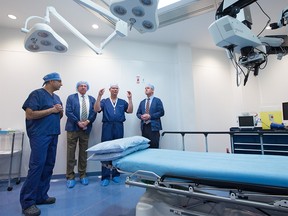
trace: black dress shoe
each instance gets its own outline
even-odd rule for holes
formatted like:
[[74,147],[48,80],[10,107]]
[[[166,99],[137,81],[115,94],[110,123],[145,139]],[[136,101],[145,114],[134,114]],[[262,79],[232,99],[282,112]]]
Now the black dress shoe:
[[23,214],[26,216],[39,216],[41,214],[41,210],[39,208],[38,209],[36,205],[33,205],[23,210]]
[[49,197],[49,198],[40,202],[35,203],[38,205],[53,204],[56,202],[56,198],[54,197]]

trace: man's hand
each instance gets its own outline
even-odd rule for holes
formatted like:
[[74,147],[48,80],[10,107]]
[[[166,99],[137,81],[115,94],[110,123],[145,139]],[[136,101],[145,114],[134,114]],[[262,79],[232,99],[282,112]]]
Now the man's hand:
[[63,111],[63,108],[61,104],[55,104],[53,108],[53,113],[58,113]]
[[131,91],[127,91],[127,98],[130,99],[132,98],[132,95]]
[[103,88],[99,90],[98,96],[102,97],[105,91],[105,88]]

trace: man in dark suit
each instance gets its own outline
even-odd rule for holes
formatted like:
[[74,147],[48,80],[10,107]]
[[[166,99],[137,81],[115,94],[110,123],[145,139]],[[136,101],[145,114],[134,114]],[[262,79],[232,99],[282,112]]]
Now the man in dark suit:
[[67,132],[67,163],[66,174],[67,184],[66,184],[68,188],[73,188],[76,183],[75,179],[74,166],[76,165],[75,154],[77,143],[79,144],[78,171],[79,176],[81,184],[88,185],[89,181],[86,175],[87,159],[87,152],[89,137],[92,127],[92,123],[95,121],[97,113],[94,110],[94,105],[96,101],[94,97],[86,94],[89,89],[89,84],[85,81],[81,81],[77,83],[76,88],[78,92],[69,96],[68,96],[66,104],[66,112],[67,120],[65,128]]
[[159,98],[155,97],[154,96],[154,86],[150,84],[147,84],[145,88],[145,93],[148,97],[140,102],[140,103],[136,114],[139,119],[141,119],[141,126],[142,136],[146,137],[146,138],[150,139],[150,148],[159,148],[160,130],[162,130],[161,120],[160,119],[164,114],[164,110],[162,102]]

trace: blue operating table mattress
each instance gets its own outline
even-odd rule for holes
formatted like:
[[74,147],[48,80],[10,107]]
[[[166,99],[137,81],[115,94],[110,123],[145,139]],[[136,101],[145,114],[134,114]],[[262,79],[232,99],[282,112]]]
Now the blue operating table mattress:
[[199,183],[205,182],[209,185],[214,185],[222,187],[232,186],[239,187],[239,189],[254,189],[258,191],[266,190],[268,189],[273,192],[277,192],[281,191],[288,195],[288,156],[259,155],[239,154],[213,153],[184,151],[161,149],[145,149],[147,150],[142,150],[113,161],[113,165],[119,170],[132,173],[140,170],[144,170],[153,172],[160,176],[178,176],[179,178],[199,180]]

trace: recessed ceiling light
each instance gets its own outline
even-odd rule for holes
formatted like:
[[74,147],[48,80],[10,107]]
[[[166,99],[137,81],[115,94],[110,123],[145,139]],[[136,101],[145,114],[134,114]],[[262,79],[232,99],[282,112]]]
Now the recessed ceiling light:
[[14,20],[18,18],[17,17],[11,14],[8,15],[9,18]]
[[96,24],[93,24],[92,27],[94,29],[98,29],[100,27]]

